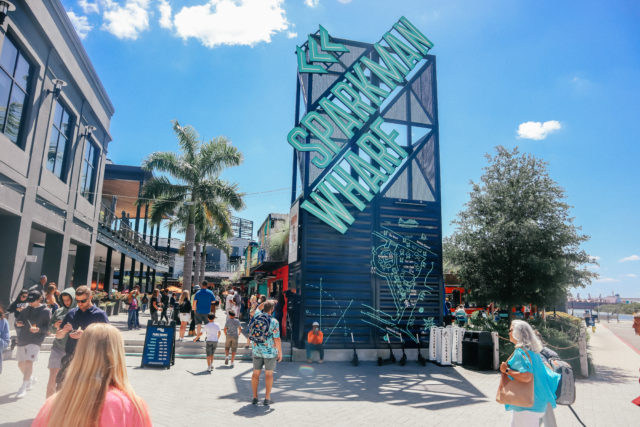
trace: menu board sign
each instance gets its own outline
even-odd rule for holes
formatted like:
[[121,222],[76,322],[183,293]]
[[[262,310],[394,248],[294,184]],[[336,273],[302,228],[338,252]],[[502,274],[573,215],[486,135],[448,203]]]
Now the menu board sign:
[[169,325],[161,324],[155,324],[149,320],[147,327],[142,357],[141,367],[150,366],[156,366],[168,368],[174,364],[175,354],[175,322],[171,322]]

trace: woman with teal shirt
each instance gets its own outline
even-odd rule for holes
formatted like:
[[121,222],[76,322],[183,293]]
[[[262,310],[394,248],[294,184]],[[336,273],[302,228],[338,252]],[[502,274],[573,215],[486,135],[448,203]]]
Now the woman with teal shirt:
[[554,372],[545,365],[540,355],[543,346],[532,328],[527,322],[520,320],[513,320],[510,327],[510,341],[515,344],[516,348],[513,355],[507,362],[503,362],[500,367],[501,372],[509,375],[510,379],[526,383],[532,381],[534,382],[534,402],[532,407],[522,407],[510,405],[505,405],[505,409],[513,411],[511,427],[537,427],[549,404],[552,409],[556,407],[556,397],[555,393],[561,376]]

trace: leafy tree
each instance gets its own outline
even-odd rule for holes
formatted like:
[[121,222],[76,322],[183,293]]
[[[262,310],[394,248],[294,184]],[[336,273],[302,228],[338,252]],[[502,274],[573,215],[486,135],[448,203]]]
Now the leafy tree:
[[540,306],[553,305],[565,300],[569,288],[586,286],[597,275],[586,268],[586,264],[595,262],[579,245],[590,238],[580,233],[569,213],[570,206],[565,202],[566,197],[563,189],[549,177],[546,162],[526,154],[520,154],[517,148],[511,151],[499,146],[494,157],[487,155],[489,165],[485,167],[480,183],[473,182],[469,200],[453,222],[457,226],[453,235],[444,241],[444,258],[453,265],[463,284],[471,290],[472,298],[482,303],[495,302],[504,307],[530,303]]
[[225,137],[218,137],[206,142],[200,142],[197,132],[190,126],[183,127],[174,120],[173,129],[177,137],[182,153],[178,154],[171,152],[154,152],[144,161],[142,167],[146,170],[164,173],[146,182],[142,190],[142,198],[154,200],[151,207],[151,222],[158,223],[164,218],[178,214],[186,224],[184,267],[183,272],[183,287],[190,290],[196,232],[196,223],[199,216],[203,222],[216,225],[222,234],[230,234],[231,229],[230,218],[230,209],[238,210],[244,207],[242,196],[238,191],[237,184],[232,184],[220,178],[221,173],[228,167],[236,166],[242,163],[242,155]]

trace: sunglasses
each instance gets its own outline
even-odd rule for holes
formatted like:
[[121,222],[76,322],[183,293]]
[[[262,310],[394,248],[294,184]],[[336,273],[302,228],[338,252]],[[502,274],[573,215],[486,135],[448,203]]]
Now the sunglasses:
[[87,302],[88,300],[89,299],[85,299],[79,300],[81,299],[76,299],[76,302],[82,304]]

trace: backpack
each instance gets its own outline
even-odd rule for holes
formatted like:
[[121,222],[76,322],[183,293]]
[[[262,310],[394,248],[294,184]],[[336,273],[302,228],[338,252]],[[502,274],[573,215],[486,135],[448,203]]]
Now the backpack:
[[563,405],[570,405],[574,403],[576,394],[574,373],[570,365],[565,361],[558,359],[553,359],[549,361],[551,366],[555,372],[561,375],[560,381],[556,391],[556,403]]
[[271,316],[266,313],[259,313],[254,316],[249,323],[249,339],[253,342],[257,344],[264,344],[267,340],[270,335]]

